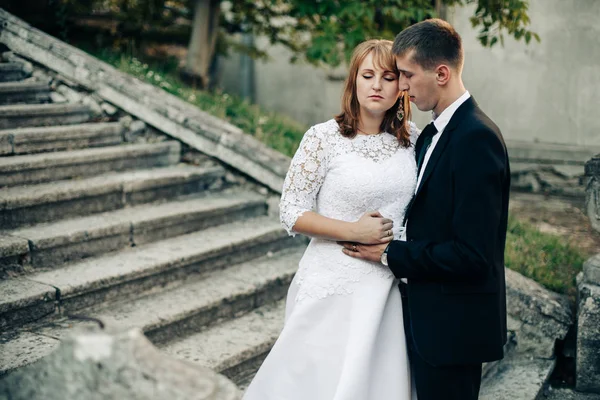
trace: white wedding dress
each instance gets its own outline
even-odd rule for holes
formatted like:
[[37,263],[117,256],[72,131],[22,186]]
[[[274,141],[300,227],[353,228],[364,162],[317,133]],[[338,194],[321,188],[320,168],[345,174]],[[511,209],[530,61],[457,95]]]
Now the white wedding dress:
[[[245,393],[243,400],[410,400],[413,396],[404,331],[401,298],[394,275],[382,264],[352,258],[344,254],[340,245],[332,241],[313,238],[305,251],[287,295],[285,324],[280,336]],[[392,134],[358,135],[351,140],[342,136],[334,119],[308,129],[294,157],[285,181],[280,205],[281,219],[289,234],[300,214],[311,209],[324,216],[345,221],[356,221],[367,211],[376,210],[394,221],[394,233],[397,240],[405,210],[415,190],[416,170],[413,146],[404,149]],[[416,127],[411,123],[411,141],[414,145],[418,133]]]

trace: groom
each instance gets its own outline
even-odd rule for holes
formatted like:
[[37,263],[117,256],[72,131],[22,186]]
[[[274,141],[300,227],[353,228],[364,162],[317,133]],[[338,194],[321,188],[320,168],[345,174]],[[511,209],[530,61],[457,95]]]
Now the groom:
[[437,18],[416,24],[402,31],[395,39],[393,50],[401,74],[399,84],[419,110],[433,112],[433,121],[425,127],[415,145],[418,176],[416,193],[405,214],[405,237],[385,245],[345,245],[343,251],[350,256],[380,262],[389,267],[401,281],[400,285],[404,306],[405,328],[413,376],[419,400],[477,400],[480,386],[482,363],[502,359],[506,334],[506,309],[504,259],[510,177],[507,153],[500,130],[483,112],[464,87],[461,77],[464,57],[461,38],[450,24]]

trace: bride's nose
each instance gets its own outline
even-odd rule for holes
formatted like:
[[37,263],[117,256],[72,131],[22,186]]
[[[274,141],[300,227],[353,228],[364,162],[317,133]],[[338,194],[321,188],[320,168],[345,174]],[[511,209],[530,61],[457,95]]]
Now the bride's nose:
[[380,91],[381,89],[381,81],[378,79],[374,79],[373,86],[372,85],[373,90]]

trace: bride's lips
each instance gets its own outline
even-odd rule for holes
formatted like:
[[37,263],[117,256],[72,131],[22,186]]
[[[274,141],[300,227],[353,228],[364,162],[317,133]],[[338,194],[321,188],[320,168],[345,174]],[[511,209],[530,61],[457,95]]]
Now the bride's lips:
[[373,99],[380,100],[384,98],[381,96],[375,95],[369,96],[370,99]]

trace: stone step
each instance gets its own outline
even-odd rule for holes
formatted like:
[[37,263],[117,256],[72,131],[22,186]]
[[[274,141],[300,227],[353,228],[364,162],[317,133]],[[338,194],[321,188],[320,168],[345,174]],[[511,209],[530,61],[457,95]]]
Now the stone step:
[[50,102],[50,94],[51,90],[49,85],[47,82],[33,81],[20,81],[16,82],[0,82],[0,104],[4,105],[9,104],[25,103],[29,104],[44,103]]
[[158,204],[143,205],[89,216],[36,225],[7,232],[13,240],[0,241],[0,250],[5,245],[7,249],[6,254],[13,256],[20,251],[20,259],[28,259],[28,264],[35,269],[44,268],[56,268],[67,262],[73,262],[89,257],[193,232],[234,221],[266,214],[266,203],[264,197],[251,193],[238,191],[211,195]]
[[134,144],[88,149],[7,157],[0,158],[0,186],[14,186],[57,181],[67,179],[95,176],[105,173],[148,168],[162,167],[176,164],[180,161],[181,144],[177,141],[167,141],[167,142],[147,144]]
[[[217,269],[203,275],[201,279],[190,280],[181,286],[130,301],[122,301],[85,313],[86,317],[96,318],[108,325],[141,328],[150,339],[161,346],[185,335],[206,329],[224,320],[231,320],[264,305],[276,302],[285,296],[303,250],[295,247],[223,269]],[[69,334],[72,329],[80,329],[92,322],[63,319],[26,331],[0,333],[0,353],[8,355],[0,359],[0,375],[35,361],[52,351],[58,344],[60,339]],[[15,348],[21,349],[28,348],[27,357],[23,357],[23,351],[15,351]]]
[[81,104],[70,104],[34,104],[0,105],[0,129],[13,129],[23,127],[42,126],[78,124],[88,122],[92,116],[92,112],[88,106]]
[[[8,332],[0,331],[0,353],[3,357],[0,357],[0,379],[5,375],[21,367],[29,365],[54,351],[60,343],[60,340],[46,336],[25,331],[21,332]],[[0,380],[0,386],[2,385]]]
[[[206,366],[228,377],[242,389],[247,387],[278,337],[284,324],[285,308],[285,299],[280,301],[262,306],[243,316],[228,321],[164,346],[163,350],[175,357]],[[290,264],[297,263],[300,259],[291,259]]]
[[[56,288],[59,292],[61,311],[70,312],[112,301],[137,296],[146,291],[155,290],[170,284],[178,284],[193,275],[202,273],[254,258],[271,251],[281,249],[292,243],[275,219],[270,217],[260,217],[252,219],[214,227],[201,231],[125,250],[104,256],[83,261],[54,270],[29,275],[24,278],[16,278],[0,281],[0,288],[9,288],[15,279],[25,279]],[[28,315],[29,309],[38,303],[43,304],[40,296],[29,295],[22,299],[16,300],[10,297],[8,303],[1,299],[0,304],[6,304],[0,316],[0,328],[11,329],[20,326],[26,321],[34,321]],[[3,293],[4,289],[0,289],[0,299],[4,297]]]
[[25,79],[31,75],[25,71],[22,63],[12,62],[8,62],[6,63],[0,63],[0,82],[8,82],[19,81]]
[[114,173],[78,180],[60,181],[44,184],[0,189],[0,226],[5,230],[38,223],[120,209],[128,206],[175,198],[192,193],[198,193],[212,188],[216,189],[223,185],[225,170],[221,167],[194,167],[178,165],[170,167]]
[[122,143],[124,127],[119,123],[88,123],[75,125],[43,127],[35,127],[0,130],[0,155],[12,155],[76,149],[116,145]]
[[16,275],[24,273],[24,265],[28,264],[29,248],[29,242],[25,239],[4,234],[0,234],[0,279],[3,279],[8,276],[12,275]]
[[551,374],[555,364],[555,360],[532,358],[524,354],[516,354],[500,361],[494,369],[492,373],[488,374],[483,378],[479,398],[481,400],[535,400],[542,391]]
[[38,320],[47,316],[55,313],[58,290],[53,286],[22,278],[14,278],[0,281],[0,331],[4,332],[32,321]]

